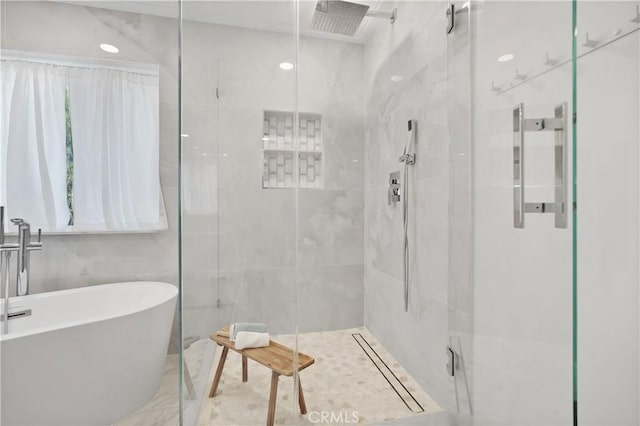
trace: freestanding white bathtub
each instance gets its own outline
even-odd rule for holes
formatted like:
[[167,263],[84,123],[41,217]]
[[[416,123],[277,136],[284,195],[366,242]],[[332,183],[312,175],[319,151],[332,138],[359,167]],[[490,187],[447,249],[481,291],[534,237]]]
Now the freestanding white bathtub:
[[2,425],[108,425],[128,415],[139,408],[155,394],[161,382],[172,325],[178,291],[174,285],[158,282],[126,282],[30,295],[10,299],[10,313],[23,309],[32,309],[32,316],[9,320],[9,333],[0,337],[0,379],[1,383],[0,408]]

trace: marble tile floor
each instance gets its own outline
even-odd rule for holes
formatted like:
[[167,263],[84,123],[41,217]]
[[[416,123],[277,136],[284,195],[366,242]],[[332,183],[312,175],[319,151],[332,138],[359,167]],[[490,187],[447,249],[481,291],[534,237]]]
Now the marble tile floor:
[[[440,408],[365,328],[358,328],[336,331],[299,334],[298,339],[299,350],[316,358],[316,363],[300,373],[309,415],[300,417],[293,396],[292,378],[280,377],[275,423],[279,425],[311,424],[325,411],[353,419],[357,411],[358,423],[373,424],[388,420],[409,417],[413,415],[352,337],[352,333],[361,333],[391,368],[427,412],[438,412]],[[203,402],[198,420],[198,426],[213,425],[260,425],[265,424],[271,371],[266,368],[249,361],[249,380],[246,384],[241,381],[241,356],[230,352],[216,397]],[[296,336],[273,336],[277,342],[293,347]],[[218,353],[210,377],[219,357]]]
[[137,411],[133,413],[129,416],[113,424],[113,426],[144,426],[177,425],[179,421],[179,392],[178,387],[179,379],[178,364],[179,356],[177,355],[168,355],[166,360],[163,378],[159,389],[153,398]]
[[[178,387],[179,379],[178,365],[179,361],[179,354],[167,355],[162,382],[159,389],[153,398],[137,411],[125,418],[112,425],[115,426],[154,426],[177,425],[179,421],[179,391]],[[184,352],[189,371],[194,383],[194,389],[198,388],[198,383],[208,378],[209,370],[203,373],[208,377],[200,377],[203,370],[203,363],[209,352],[215,350],[211,341],[207,338],[194,343]],[[185,407],[191,408],[200,401],[187,399],[187,392],[185,387]]]
[[[440,407],[412,378],[381,344],[364,328],[300,334],[298,338],[298,349],[316,358],[315,364],[302,371],[300,375],[309,414],[305,416],[299,415],[293,396],[293,378],[281,377],[279,382],[275,424],[280,425],[312,424],[326,411],[354,423],[369,424],[378,424],[391,420],[404,419],[441,411]],[[197,420],[197,426],[232,425],[264,425],[266,418],[271,371],[249,360],[249,380],[246,384],[241,381],[241,357],[234,352],[229,353],[216,397],[210,400],[206,394],[221,352],[219,349],[209,370],[205,388],[197,392],[204,395]],[[161,387],[156,396],[137,412],[113,426],[154,425],[174,425],[178,423],[177,355],[169,355]],[[417,414],[410,411],[353,338],[352,333],[360,333],[370,344],[422,406],[426,412]],[[204,372],[203,359],[208,345],[214,345],[207,338],[194,343],[185,353],[189,369],[194,379]],[[295,335],[279,335],[271,338],[292,348],[295,343]],[[187,400],[186,405],[199,402]]]

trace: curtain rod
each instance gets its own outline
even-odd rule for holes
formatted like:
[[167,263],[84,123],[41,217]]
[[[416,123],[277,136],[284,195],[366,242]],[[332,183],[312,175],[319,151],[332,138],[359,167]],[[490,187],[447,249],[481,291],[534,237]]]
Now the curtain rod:
[[96,58],[82,57],[16,50],[0,49],[0,59],[5,60],[19,60],[66,66],[86,68],[92,68],[111,69],[130,72],[150,76],[159,76],[159,65],[155,64],[132,62],[108,59]]

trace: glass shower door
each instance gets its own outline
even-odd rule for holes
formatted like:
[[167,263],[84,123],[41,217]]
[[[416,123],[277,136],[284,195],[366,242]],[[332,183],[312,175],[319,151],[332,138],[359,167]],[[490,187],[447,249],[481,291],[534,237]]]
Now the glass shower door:
[[639,322],[638,273],[639,245],[639,186],[638,163],[640,76],[640,1],[610,1],[588,2],[580,1],[577,5],[577,121],[576,125],[577,197],[576,249],[577,293],[577,376],[578,418],[580,425],[639,425]]
[[472,15],[474,61],[472,67],[474,213],[474,271],[473,414],[478,420],[495,424],[541,424],[567,425],[573,422],[572,367],[573,298],[571,190],[569,183],[572,175],[570,153],[572,134],[572,1],[555,2],[486,2],[475,4]]
[[[264,323],[275,340],[290,345],[295,339],[295,209],[296,189],[290,175],[293,156],[292,129],[295,106],[296,15],[293,1],[240,2],[211,0],[204,2],[182,2],[183,19],[182,171],[182,250],[184,366],[183,424],[263,424],[267,415],[267,398],[249,397],[245,392],[250,389],[237,373],[242,367],[242,357],[234,351],[223,357],[221,348],[209,338],[217,331],[235,322]],[[270,370],[250,361],[248,368],[249,383],[257,389],[268,389]],[[225,366],[214,398],[209,396],[215,372],[221,362]],[[255,22],[246,17],[277,16],[267,27],[256,28]],[[279,398],[292,389],[290,381],[280,380]],[[234,403],[248,409],[233,410]],[[280,422],[281,410],[275,420]]]

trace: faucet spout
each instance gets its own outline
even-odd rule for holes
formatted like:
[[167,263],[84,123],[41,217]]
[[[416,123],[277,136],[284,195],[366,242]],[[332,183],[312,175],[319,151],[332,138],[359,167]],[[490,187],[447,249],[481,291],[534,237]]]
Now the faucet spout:
[[19,218],[11,219],[11,222],[18,226],[18,247],[19,245],[17,260],[16,291],[16,295],[19,296],[27,295],[29,291],[30,251],[29,249],[31,245],[31,228],[29,223]]

